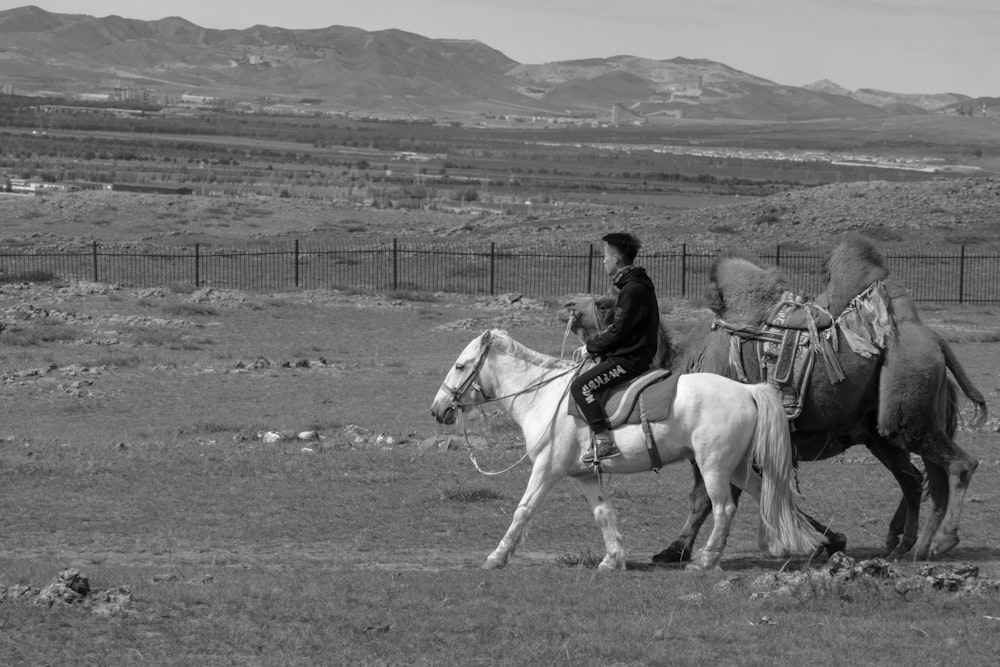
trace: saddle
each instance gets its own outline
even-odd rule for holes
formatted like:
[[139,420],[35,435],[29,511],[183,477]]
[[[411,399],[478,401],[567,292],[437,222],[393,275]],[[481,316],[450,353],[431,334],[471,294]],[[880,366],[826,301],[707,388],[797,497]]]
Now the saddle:
[[779,388],[787,418],[792,421],[801,414],[816,358],[822,358],[830,383],[838,383],[846,378],[837,356],[842,335],[854,353],[867,357],[877,354],[884,348],[886,335],[891,325],[887,313],[885,288],[879,280],[853,299],[843,313],[834,318],[820,299],[812,301],[786,290],[766,316],[762,327],[728,325],[720,320],[716,323],[731,332],[730,364],[740,382],[748,382],[742,359],[742,343],[749,341],[755,342],[762,381],[767,381]]
[[[648,423],[666,420],[670,415],[677,389],[678,375],[672,375],[670,371],[665,369],[651,369],[627,384],[615,387],[601,394],[601,398],[611,429],[627,424],[641,424],[652,470],[657,473],[663,465],[650,428]],[[567,413],[575,417],[582,418],[575,401],[569,399]]]
[[[610,427],[615,428],[627,424],[641,424],[641,413],[645,413],[647,420],[653,422],[665,420],[669,417],[676,390],[678,376],[672,375],[670,371],[665,369],[651,369],[627,384],[615,387],[600,394]],[[573,416],[583,418],[575,401],[569,400],[568,405],[568,413]],[[638,405],[641,409],[635,410]]]

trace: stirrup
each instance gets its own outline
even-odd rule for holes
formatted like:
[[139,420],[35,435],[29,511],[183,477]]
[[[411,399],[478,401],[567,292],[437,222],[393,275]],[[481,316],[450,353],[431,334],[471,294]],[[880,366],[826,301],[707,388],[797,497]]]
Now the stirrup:
[[592,447],[583,457],[583,462],[589,465],[598,463],[601,461],[616,457],[621,454],[612,438],[595,438]]

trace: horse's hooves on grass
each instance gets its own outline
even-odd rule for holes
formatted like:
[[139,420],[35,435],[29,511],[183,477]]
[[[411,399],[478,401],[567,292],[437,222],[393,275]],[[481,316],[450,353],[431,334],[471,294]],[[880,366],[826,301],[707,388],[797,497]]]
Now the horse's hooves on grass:
[[487,559],[481,567],[481,569],[488,570],[499,569],[503,567],[503,564],[493,559]]
[[691,561],[691,550],[676,544],[672,544],[667,548],[652,557],[652,563],[676,563]]
[[827,536],[827,541],[824,546],[829,557],[838,552],[846,552],[847,544],[847,539],[844,534],[834,533],[829,533]]

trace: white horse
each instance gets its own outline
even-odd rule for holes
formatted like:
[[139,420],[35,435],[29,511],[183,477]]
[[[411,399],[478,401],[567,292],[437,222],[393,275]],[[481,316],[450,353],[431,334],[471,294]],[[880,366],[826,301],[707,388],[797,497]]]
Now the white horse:
[[[789,430],[778,393],[767,384],[744,385],[715,374],[696,373],[680,376],[668,419],[649,424],[662,464],[694,459],[702,472],[712,502],[714,526],[707,543],[688,567],[695,569],[717,569],[736,509],[729,483],[733,483],[758,499],[772,555],[812,552],[825,539],[809,526],[796,504]],[[626,555],[614,510],[602,488],[594,467],[581,462],[590,441],[590,429],[583,420],[567,413],[568,391],[576,366],[525,347],[499,329],[481,334],[465,347],[437,392],[430,410],[439,423],[454,424],[457,413],[494,400],[521,426],[533,466],[528,485],[514,513],[510,527],[482,567],[489,569],[503,567],[513,554],[532,515],[558,479],[569,476],[579,485],[603,534],[606,551],[600,569],[624,569]],[[626,474],[648,471],[653,467],[641,424],[627,424],[613,430],[621,456],[599,463],[603,473]],[[750,457],[762,470],[763,478],[754,472]]]

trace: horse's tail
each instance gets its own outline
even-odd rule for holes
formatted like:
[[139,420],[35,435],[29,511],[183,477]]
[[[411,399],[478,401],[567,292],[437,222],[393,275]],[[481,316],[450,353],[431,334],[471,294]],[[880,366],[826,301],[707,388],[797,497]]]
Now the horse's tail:
[[769,539],[771,553],[775,555],[794,553],[812,552],[825,541],[824,537],[813,529],[797,506],[790,433],[787,420],[778,390],[767,382],[748,386],[757,407],[757,422],[752,446],[754,459],[761,470],[762,482],[759,502],[761,517]]

